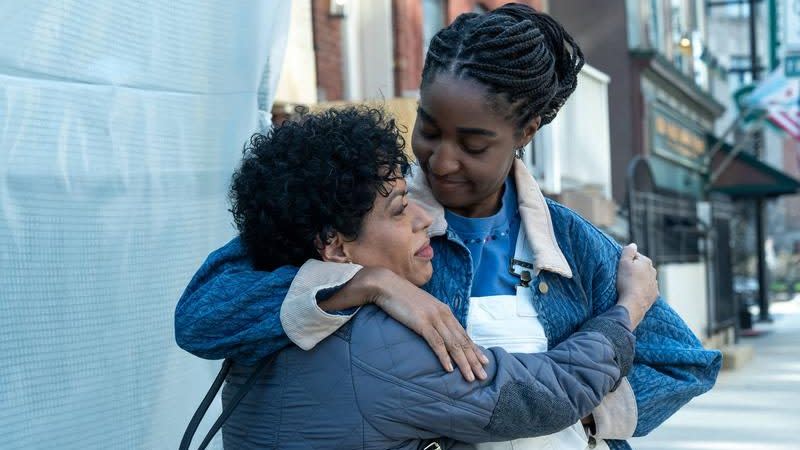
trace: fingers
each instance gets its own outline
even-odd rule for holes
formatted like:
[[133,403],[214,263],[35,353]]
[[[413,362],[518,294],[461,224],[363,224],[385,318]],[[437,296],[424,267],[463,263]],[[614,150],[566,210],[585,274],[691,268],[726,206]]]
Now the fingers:
[[620,260],[627,260],[642,261],[651,265],[652,265],[652,260],[644,254],[638,252],[638,246],[636,243],[632,243],[622,248],[622,254]]
[[466,380],[471,382],[475,380],[476,378],[482,380],[487,378],[487,374],[483,368],[483,364],[488,363],[488,359],[477,346],[471,340],[464,329],[447,306],[441,305],[438,316],[438,320],[434,320],[434,325],[437,331],[444,341],[444,345],[451,359],[459,369]]
[[474,350],[478,356],[478,358],[481,362],[481,363],[485,365],[489,363],[489,359],[484,352],[477,344],[473,344],[474,348]]
[[651,265],[652,267],[652,260],[648,257],[647,256],[637,252],[635,259],[638,261],[640,260]]
[[622,248],[621,260],[631,260],[635,258],[637,254],[638,248],[634,242]]
[[437,329],[442,336],[446,347],[450,356],[457,366],[466,380],[470,382],[476,379],[485,379],[487,375],[484,370],[477,354],[476,355],[475,346],[466,334],[463,328],[458,322],[454,320],[455,323],[449,323],[441,322],[437,324]]
[[[464,339],[457,339],[441,321],[439,325],[424,333],[423,337],[435,354],[443,368],[448,372],[454,371],[454,361],[465,380],[471,382],[475,380],[476,376],[480,379],[486,379],[486,374],[476,353],[480,351],[468,338]],[[481,353],[484,359],[487,358]]]
[[473,373],[479,380],[484,380],[488,377],[482,365],[489,361],[488,360],[479,348],[468,337],[464,332],[464,347],[463,347]]
[[[484,364],[488,364],[489,360],[480,347],[473,342],[459,322],[455,318],[448,309],[446,317],[445,324],[455,338],[452,346],[463,350],[472,369],[473,374],[482,381],[488,377],[483,367]],[[447,346],[447,342],[444,344]]]
[[422,336],[430,347],[445,370],[451,373],[457,366],[466,381],[472,382],[476,379],[486,379],[487,375],[482,366],[490,361],[479,347],[473,343],[460,323],[446,305],[432,298],[427,301],[417,301],[413,303],[415,309],[409,315],[406,309],[397,307],[406,304],[402,302],[396,302],[382,306],[384,310],[401,322]]
[[464,379],[470,382],[475,381],[475,375],[463,347],[457,344],[452,336],[446,336],[450,333],[445,329],[447,328],[442,326],[443,330],[439,330],[446,335],[443,337],[445,341],[445,345],[450,356],[463,375]]
[[470,341],[467,345],[468,347],[465,352],[469,361],[473,372],[478,380],[487,380],[487,374],[483,366],[484,363],[481,360],[480,356],[484,356],[480,350]]
[[488,364],[489,360],[480,347],[472,341],[466,331],[451,312],[447,309],[443,322],[446,327],[455,338],[454,346],[458,346],[464,350],[468,357],[476,375],[481,379],[486,378],[479,375],[479,372],[483,372],[483,364]]
[[454,370],[452,361],[445,345],[445,341],[436,329],[432,329],[422,335],[439,360],[442,366],[447,372],[451,372]]

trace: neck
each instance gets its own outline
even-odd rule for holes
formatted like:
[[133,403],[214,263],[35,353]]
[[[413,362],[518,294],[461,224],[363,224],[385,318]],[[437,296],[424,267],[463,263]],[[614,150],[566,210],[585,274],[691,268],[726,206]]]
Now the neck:
[[502,203],[502,198],[505,188],[505,182],[499,189],[482,200],[471,205],[455,208],[448,208],[450,211],[463,217],[474,218],[486,217],[494,215],[500,210]]

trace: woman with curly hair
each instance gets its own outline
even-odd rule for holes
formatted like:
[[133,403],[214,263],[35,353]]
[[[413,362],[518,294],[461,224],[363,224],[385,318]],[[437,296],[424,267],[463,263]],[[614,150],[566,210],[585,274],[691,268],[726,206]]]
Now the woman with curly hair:
[[[540,352],[557,347],[575,330],[626,299],[620,286],[623,249],[585,220],[560,204],[546,199],[518,157],[540,128],[550,122],[575,88],[583,57],[578,45],[556,20],[525,5],[509,4],[485,14],[463,14],[432,38],[423,70],[417,119],[411,139],[417,164],[407,178],[409,195],[433,218],[429,231],[434,252],[432,276],[422,289],[444,302],[475,343],[523,353]],[[295,273],[253,271],[242,252],[230,251],[201,269],[204,278],[184,294],[175,316],[179,344],[196,355],[213,358],[228,357],[252,362],[274,352],[289,340],[303,348],[311,348],[351,319],[350,308],[373,302],[425,338],[449,370],[453,361],[469,380],[486,378],[471,340],[451,326],[448,316],[419,293],[360,269],[332,263],[312,264]],[[552,448],[581,449],[591,446],[627,449],[626,438],[647,434],[688,401],[712,388],[721,365],[720,352],[706,350],[678,315],[660,298],[648,312],[629,308],[630,319],[638,323],[636,355],[631,371],[600,405],[569,428],[538,439],[482,445],[478,448]],[[211,300],[225,299],[215,315],[238,320],[239,332],[209,339],[207,331],[214,321],[202,320]],[[650,264],[644,256],[635,254],[634,260]],[[250,306],[261,314],[241,314]]]
[[[224,448],[337,448],[348,449],[419,448],[432,442],[450,447],[457,442],[478,442],[544,434],[562,429],[589,413],[626,373],[633,357],[633,340],[627,309],[620,305],[586,323],[563,343],[547,353],[510,355],[500,348],[479,352],[488,373],[482,383],[470,383],[459,374],[445,372],[423,339],[373,306],[364,307],[347,326],[347,331],[326,338],[310,352],[294,347],[282,350],[266,369],[236,364],[223,391],[224,408],[234,410],[223,430]],[[391,119],[386,119],[380,110],[348,108],[308,116],[300,123],[287,123],[265,135],[253,135],[231,186],[232,212],[243,244],[255,268],[271,272],[287,265],[338,263],[345,267],[357,265],[379,279],[383,271],[389,284],[401,281],[414,289],[431,279],[433,251],[428,234],[433,219],[408,196],[405,178],[410,168],[401,138]],[[627,308],[648,308],[657,295],[652,267],[629,257],[624,264],[631,271],[627,288],[650,290],[650,294],[628,297]],[[248,391],[237,406],[232,399],[244,389]],[[431,395],[443,400],[439,406],[429,406]],[[244,388],[255,371],[256,385]]]

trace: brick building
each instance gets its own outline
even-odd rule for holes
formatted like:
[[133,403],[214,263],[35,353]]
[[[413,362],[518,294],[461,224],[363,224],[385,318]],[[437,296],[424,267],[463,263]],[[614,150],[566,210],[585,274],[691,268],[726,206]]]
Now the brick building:
[[[463,0],[311,0],[315,57],[317,80],[318,101],[361,100],[376,97],[416,97],[428,41],[436,31],[445,26],[463,12],[484,11],[506,4],[506,0],[483,1]],[[368,66],[370,71],[388,71],[392,82],[388,93],[381,90],[380,95],[373,91],[361,89],[348,89],[348,81],[359,76],[352,71],[359,70],[348,64],[348,46],[357,48],[360,53],[370,53],[370,47],[389,49],[392,56],[389,67]],[[371,29],[370,24],[382,23],[389,26],[367,35],[358,32]],[[542,7],[543,0],[529,0],[524,2],[538,9]],[[347,42],[349,37],[359,42]]]
[[[281,82],[297,84],[292,91],[279,88],[273,112],[278,123],[291,113],[295,104],[309,105],[313,110],[342,102],[357,102],[376,100],[384,104],[408,131],[413,127],[427,44],[436,32],[464,12],[484,12],[503,5],[507,0],[480,1],[470,0],[301,0],[293,2],[290,34]],[[612,190],[608,117],[608,76],[586,64],[580,75],[578,88],[564,107],[556,120],[539,132],[526,153],[526,164],[539,181],[545,193],[560,200],[600,226],[611,226],[616,220],[616,207],[611,200]],[[540,10],[547,10],[548,2],[544,0],[526,0],[526,4]],[[575,166],[571,161],[589,161],[586,165]],[[591,122],[580,117],[593,117]],[[306,76],[312,71],[315,77]]]

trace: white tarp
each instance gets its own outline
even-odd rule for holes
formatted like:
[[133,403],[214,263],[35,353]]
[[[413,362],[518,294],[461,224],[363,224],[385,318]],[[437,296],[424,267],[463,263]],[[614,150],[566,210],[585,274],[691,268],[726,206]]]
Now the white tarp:
[[234,234],[226,201],[228,183],[246,138],[269,118],[261,109],[269,109],[285,47],[290,5],[286,1],[232,2],[228,0],[40,0],[0,1],[0,355],[0,449],[175,449],[188,420],[220,365],[184,354],[174,343],[173,314],[178,297],[205,256]]

